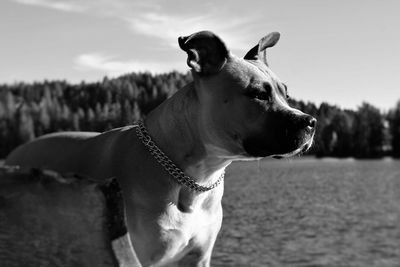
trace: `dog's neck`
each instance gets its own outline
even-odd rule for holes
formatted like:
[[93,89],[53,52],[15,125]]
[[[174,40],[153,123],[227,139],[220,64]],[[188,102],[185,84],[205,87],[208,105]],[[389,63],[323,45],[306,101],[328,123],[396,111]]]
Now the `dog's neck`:
[[149,133],[159,148],[180,168],[197,182],[203,185],[208,185],[216,181],[223,172],[226,166],[230,164],[231,160],[221,156],[220,151],[211,144],[204,142],[204,138],[201,137],[202,132],[207,131],[201,125],[200,110],[198,97],[193,83],[189,83],[148,115],[145,121],[145,124]]

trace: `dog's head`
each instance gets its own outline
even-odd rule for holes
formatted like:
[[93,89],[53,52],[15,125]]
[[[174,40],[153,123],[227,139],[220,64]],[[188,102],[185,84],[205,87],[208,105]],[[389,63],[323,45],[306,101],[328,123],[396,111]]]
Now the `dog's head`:
[[306,150],[310,148],[315,131],[316,119],[311,116],[289,106],[287,101],[288,97],[287,88],[269,68],[266,59],[266,49],[275,45],[279,39],[279,33],[274,32],[261,39],[259,43],[248,52],[243,59],[232,55],[222,40],[213,33],[205,31],[185,37],[179,37],[179,45],[188,55],[187,63],[192,70],[197,97],[199,102],[201,102],[199,123],[204,131],[203,136],[209,143],[233,156],[240,158],[254,158],[270,156],[279,158],[293,155]]

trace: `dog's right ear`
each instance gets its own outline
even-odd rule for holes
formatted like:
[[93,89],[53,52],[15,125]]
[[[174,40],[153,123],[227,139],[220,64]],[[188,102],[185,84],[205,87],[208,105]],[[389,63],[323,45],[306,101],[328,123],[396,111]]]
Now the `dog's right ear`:
[[197,73],[201,75],[211,75],[219,72],[222,68],[226,62],[229,56],[229,51],[223,41],[217,36],[211,32],[207,31],[202,31],[185,37],[179,37],[178,41],[180,48],[188,53],[187,63],[190,68]]
[[272,32],[261,39],[258,44],[251,49],[247,53],[244,57],[244,59],[251,60],[256,60],[260,59],[262,61],[268,66],[268,64],[266,58],[266,50],[267,48],[275,46],[278,41],[279,41],[280,37],[280,33],[278,32]]

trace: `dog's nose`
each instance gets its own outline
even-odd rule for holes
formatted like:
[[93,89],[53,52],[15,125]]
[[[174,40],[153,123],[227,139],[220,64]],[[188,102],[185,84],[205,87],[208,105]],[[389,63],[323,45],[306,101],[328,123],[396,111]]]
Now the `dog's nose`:
[[315,128],[317,121],[314,117],[310,116],[309,115],[306,119],[306,127]]
[[315,128],[317,120],[313,117],[309,115],[303,115],[301,119],[301,127],[304,128],[308,128],[306,129],[311,130]]

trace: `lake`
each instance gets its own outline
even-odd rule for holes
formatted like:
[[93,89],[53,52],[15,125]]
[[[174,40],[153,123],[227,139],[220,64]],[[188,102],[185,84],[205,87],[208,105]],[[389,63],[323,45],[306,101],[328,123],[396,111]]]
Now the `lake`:
[[228,168],[225,183],[225,193],[223,201],[224,221],[213,252],[212,266],[270,266],[327,267],[374,266],[379,267],[400,266],[400,161],[392,160],[347,160],[306,158],[290,160],[266,160],[258,162],[242,162],[234,164]]
[[396,267],[400,266],[400,161],[390,160],[369,160],[363,161],[349,160],[301,158],[292,160],[266,160],[258,162],[241,162],[233,164],[228,168],[225,181],[225,194],[223,199],[224,221],[213,252],[212,266],[225,266],[322,267]]

